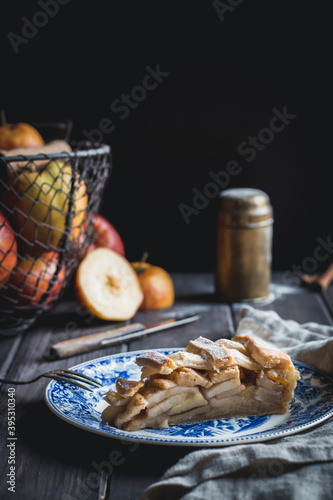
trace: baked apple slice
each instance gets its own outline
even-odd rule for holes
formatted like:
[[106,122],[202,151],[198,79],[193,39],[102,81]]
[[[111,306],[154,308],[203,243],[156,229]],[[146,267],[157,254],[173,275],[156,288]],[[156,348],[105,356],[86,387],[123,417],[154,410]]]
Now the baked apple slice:
[[132,318],[137,311],[143,299],[143,294],[136,273],[130,263],[122,256],[113,250],[101,247],[93,250],[87,254],[78,267],[75,280],[75,289],[77,298],[86,308],[90,312],[95,316],[101,319],[110,320],[126,320]]

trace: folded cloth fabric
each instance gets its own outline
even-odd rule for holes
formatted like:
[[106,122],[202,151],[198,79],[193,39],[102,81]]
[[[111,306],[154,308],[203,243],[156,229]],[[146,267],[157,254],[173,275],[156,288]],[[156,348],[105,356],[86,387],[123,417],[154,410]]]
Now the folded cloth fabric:
[[310,365],[330,375],[333,375],[333,327],[328,325],[323,325],[312,322],[301,324],[293,320],[284,320],[274,311],[263,311],[247,306],[242,309],[241,320],[237,329],[237,334],[247,333],[244,331],[250,328],[252,336],[257,336],[270,342],[290,355],[291,358]]
[[[191,452],[169,469],[157,483],[150,485],[139,500],[267,500],[299,499],[326,500],[332,499],[333,485],[333,419],[331,418],[318,426],[299,433],[270,441],[199,450]],[[286,352],[294,359],[309,364],[329,375],[333,375],[333,327],[314,323],[300,324],[292,320],[283,320],[275,311],[261,311],[248,306],[243,308],[237,334],[247,334],[250,327],[251,333],[272,343]]]

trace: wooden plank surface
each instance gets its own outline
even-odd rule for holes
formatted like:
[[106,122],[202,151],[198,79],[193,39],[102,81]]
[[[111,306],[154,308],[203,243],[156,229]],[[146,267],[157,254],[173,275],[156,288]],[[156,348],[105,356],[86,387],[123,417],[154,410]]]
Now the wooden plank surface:
[[328,310],[331,317],[333,318],[333,285],[331,285],[328,289],[321,293],[321,296]]
[[[323,295],[303,286],[299,282],[292,286],[283,284],[280,272],[274,275],[275,282],[271,285],[271,293],[269,298],[261,303],[251,304],[252,307],[263,310],[274,310],[284,319],[292,319],[300,323],[305,323],[311,321],[330,325],[333,324],[332,319],[332,315],[329,310],[325,301]],[[238,323],[241,310],[244,306],[243,304],[235,304],[232,306],[234,323]],[[332,296],[333,300],[333,291]]]
[[[16,498],[23,500],[46,498],[50,500],[100,500],[102,491],[106,500],[136,500],[147,486],[158,479],[166,469],[190,452],[193,448],[140,444],[110,439],[77,428],[61,420],[46,407],[43,394],[48,381],[43,379],[31,385],[15,387],[16,413]],[[110,347],[59,361],[49,361],[45,357],[53,343],[94,331],[99,331],[109,325],[91,318],[71,300],[62,302],[20,338],[0,339],[0,368],[9,378],[23,380],[57,367],[69,367],[84,361],[125,350],[149,349],[172,346],[182,347],[193,337],[202,335],[214,340],[223,336],[229,337],[233,334],[242,305],[236,304],[231,307],[216,300],[214,290],[213,277],[209,274],[178,274],[173,275],[177,300],[172,308],[159,311],[139,312],[133,320],[150,324],[174,315],[200,313],[200,319],[196,322],[146,337],[142,340]],[[294,319],[301,322],[316,321],[332,325],[332,315],[323,297],[300,288],[287,286],[277,276],[276,285],[273,284],[270,300],[254,306],[265,309],[275,309],[284,319]],[[7,490],[6,476],[8,472],[7,421],[8,385],[1,388],[0,410],[2,422],[0,433],[0,447],[1,499],[13,498],[13,494]]]

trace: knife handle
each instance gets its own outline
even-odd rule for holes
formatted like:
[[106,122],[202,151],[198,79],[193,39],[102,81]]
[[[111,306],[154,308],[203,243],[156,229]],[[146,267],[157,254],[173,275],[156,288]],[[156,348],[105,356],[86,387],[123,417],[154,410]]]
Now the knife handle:
[[144,324],[134,323],[117,328],[110,329],[96,334],[92,334],[75,338],[57,343],[51,347],[50,352],[51,359],[60,359],[82,353],[91,351],[105,346],[101,345],[101,340],[109,339],[131,333],[137,332],[145,328]]

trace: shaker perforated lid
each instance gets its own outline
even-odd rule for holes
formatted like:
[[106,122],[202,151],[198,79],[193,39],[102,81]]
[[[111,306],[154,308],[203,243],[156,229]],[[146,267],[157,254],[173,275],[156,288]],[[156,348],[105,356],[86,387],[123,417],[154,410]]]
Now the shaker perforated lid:
[[220,223],[225,226],[234,227],[258,227],[272,224],[273,220],[273,210],[271,205],[269,196],[262,190],[251,188],[233,188],[225,190],[220,193],[220,206],[219,211]]

